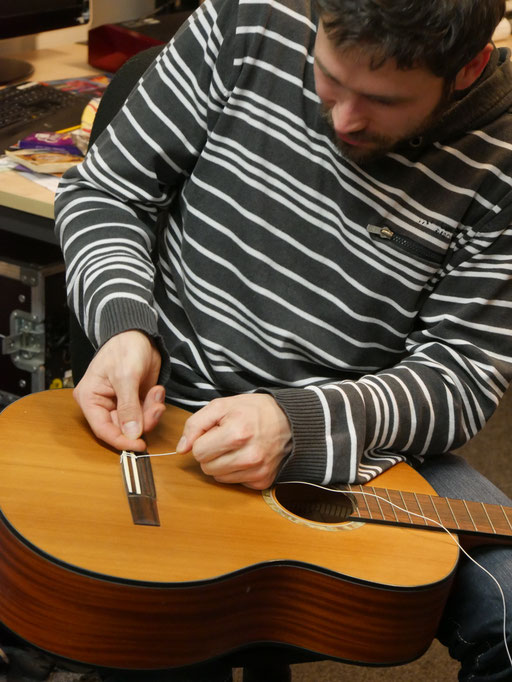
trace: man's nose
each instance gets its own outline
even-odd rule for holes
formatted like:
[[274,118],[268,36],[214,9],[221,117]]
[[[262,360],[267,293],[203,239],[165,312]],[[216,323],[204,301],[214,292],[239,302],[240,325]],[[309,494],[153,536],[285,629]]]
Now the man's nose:
[[367,118],[356,100],[350,99],[335,104],[331,111],[333,126],[336,133],[341,134],[349,134],[362,131],[367,128],[368,122]]

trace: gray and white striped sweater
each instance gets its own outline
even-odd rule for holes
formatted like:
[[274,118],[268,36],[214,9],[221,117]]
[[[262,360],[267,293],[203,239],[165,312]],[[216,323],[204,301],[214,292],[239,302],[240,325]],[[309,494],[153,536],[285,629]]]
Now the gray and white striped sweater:
[[66,262],[70,303],[96,347],[124,329],[138,328],[161,340],[168,400],[193,410],[215,397],[257,390],[271,391],[291,420],[294,447],[279,476],[320,482],[365,481],[407,456],[421,457],[459,447],[485,424],[506,388],[511,375],[512,171],[511,70],[507,54],[496,50],[483,77],[449,112],[429,136],[403,144],[380,161],[361,167],[341,157],[322,118],[313,80],[313,50],[317,21],[307,0],[207,0],[166,48],[82,164],[65,175],[56,202],[57,228]]

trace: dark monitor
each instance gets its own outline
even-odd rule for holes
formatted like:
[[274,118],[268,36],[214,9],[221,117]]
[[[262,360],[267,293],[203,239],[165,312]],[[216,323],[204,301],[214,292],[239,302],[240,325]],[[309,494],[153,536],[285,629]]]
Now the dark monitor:
[[[89,20],[89,0],[0,0],[0,39],[4,39],[40,33],[46,31],[72,27],[86,24]],[[0,57],[0,84],[22,80],[30,76],[33,71],[33,67],[28,62]]]

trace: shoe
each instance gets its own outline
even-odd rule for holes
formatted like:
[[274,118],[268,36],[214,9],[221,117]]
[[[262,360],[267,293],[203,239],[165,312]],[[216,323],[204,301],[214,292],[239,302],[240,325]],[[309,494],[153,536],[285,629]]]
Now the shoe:
[[23,648],[4,646],[3,653],[8,657],[7,680],[10,682],[17,680],[39,681],[46,680],[55,665],[55,660],[42,652],[31,648]]

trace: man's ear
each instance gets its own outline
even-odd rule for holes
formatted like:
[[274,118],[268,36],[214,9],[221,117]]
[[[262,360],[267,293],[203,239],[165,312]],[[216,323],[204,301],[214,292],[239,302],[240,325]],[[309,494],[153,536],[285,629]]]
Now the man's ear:
[[454,90],[463,90],[469,88],[479,77],[485,68],[489,60],[491,54],[494,48],[490,42],[467,64],[460,70],[456,76],[454,86]]

